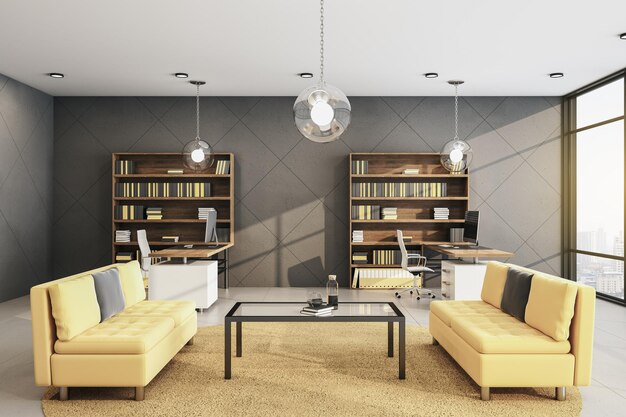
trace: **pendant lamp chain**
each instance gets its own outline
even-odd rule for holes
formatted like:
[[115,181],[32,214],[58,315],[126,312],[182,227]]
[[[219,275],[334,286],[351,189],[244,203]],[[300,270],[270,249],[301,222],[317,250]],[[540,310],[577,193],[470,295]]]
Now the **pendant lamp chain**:
[[458,84],[454,84],[455,90],[455,134],[454,139],[457,140],[459,139],[458,132]]
[[320,84],[324,86],[324,0],[320,0]]
[[199,99],[199,91],[200,85],[196,84],[197,89],[196,102],[196,140],[200,140],[199,132],[200,128],[200,123],[199,104],[200,106]]

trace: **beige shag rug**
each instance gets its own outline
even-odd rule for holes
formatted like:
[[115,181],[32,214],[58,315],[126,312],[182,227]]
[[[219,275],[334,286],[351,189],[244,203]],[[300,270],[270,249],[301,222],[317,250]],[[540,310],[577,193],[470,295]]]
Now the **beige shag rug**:
[[[492,399],[488,403],[479,399],[479,388],[440,346],[432,346],[428,330],[414,326],[407,326],[407,380],[398,380],[397,327],[394,359],[387,357],[387,325],[382,323],[302,323],[243,323],[243,358],[232,357],[232,380],[224,380],[224,326],[199,328],[194,346],[186,346],[145,389],[146,399],[142,402],[132,401],[134,390],[129,388],[75,388],[70,390],[70,401],[59,402],[56,389],[49,390],[42,401],[43,411],[47,417],[136,416],[350,416],[575,416],[580,414],[582,403],[578,389],[569,388],[567,401],[554,401],[554,389],[492,389]],[[233,356],[235,330],[233,325]]]

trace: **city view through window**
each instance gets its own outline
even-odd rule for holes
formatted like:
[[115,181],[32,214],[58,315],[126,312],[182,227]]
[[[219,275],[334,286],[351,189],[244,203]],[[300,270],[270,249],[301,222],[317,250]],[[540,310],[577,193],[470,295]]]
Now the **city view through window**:
[[576,253],[576,276],[578,281],[595,287],[597,292],[624,300],[624,103],[624,82],[623,78],[576,98],[576,130],[592,125],[597,125],[576,133],[576,247],[578,251],[590,252],[595,255]]

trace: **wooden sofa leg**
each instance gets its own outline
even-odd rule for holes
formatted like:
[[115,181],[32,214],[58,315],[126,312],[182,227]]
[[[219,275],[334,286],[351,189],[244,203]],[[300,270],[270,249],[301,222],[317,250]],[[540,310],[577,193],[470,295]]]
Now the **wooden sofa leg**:
[[566,387],[557,387],[556,386],[555,391],[556,400],[561,401],[565,401],[566,399]]
[[69,398],[69,387],[60,387],[59,395],[59,399],[62,401],[67,401]]
[[195,336],[193,336],[186,344],[187,346],[191,346],[194,345],[194,340]]
[[145,397],[145,387],[141,386],[137,386],[139,387],[135,387],[135,401],[143,401]]
[[481,400],[485,401],[489,401],[490,399],[490,388],[488,387],[481,387]]
[[437,346],[439,345],[439,343],[433,336],[432,338],[432,345]]

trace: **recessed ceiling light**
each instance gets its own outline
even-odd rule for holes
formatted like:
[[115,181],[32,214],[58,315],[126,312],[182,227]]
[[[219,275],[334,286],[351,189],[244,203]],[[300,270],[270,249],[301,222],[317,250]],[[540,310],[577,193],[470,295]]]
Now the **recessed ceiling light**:
[[560,78],[564,77],[564,74],[560,72],[554,72],[556,73],[551,73],[549,74],[550,78]]
[[60,73],[49,73],[48,75],[53,78],[64,78],[64,74]]
[[619,35],[620,39],[625,40],[626,40],[626,33],[623,33]]
[[173,74],[178,78],[188,78],[188,74],[186,73],[180,72]]
[[298,76],[301,76],[299,77],[307,79],[309,78],[313,78],[313,74],[308,72],[302,72],[304,73],[299,73]]
[[424,76],[426,78],[433,79],[438,77],[438,73],[430,72],[432,73],[425,73]]

